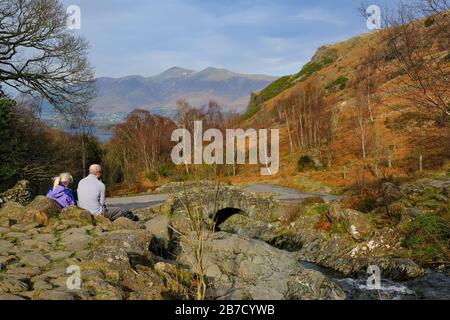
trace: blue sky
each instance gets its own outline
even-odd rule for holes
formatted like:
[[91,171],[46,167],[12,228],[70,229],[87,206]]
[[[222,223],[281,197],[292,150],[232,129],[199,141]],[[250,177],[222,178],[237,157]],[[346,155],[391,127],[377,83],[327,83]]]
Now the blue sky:
[[81,30],[77,31],[90,41],[90,60],[96,72],[96,76],[109,76],[116,77],[139,74],[145,76],[154,75],[174,66],[197,70],[210,66],[224,68],[241,73],[258,73],[280,76],[297,72],[311,57],[319,46],[339,41],[364,32],[368,32],[365,21],[361,16],[358,10],[361,4],[360,0],[210,0],[62,0],[65,6],[75,4],[81,8]]

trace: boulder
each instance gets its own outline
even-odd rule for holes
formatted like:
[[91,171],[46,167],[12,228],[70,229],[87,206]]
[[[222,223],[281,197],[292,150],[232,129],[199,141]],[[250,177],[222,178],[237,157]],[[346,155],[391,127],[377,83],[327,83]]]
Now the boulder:
[[133,214],[139,218],[139,221],[141,221],[145,222],[153,218],[157,215],[161,214],[160,209],[161,209],[159,205],[158,207],[147,207],[137,208],[133,209]]
[[121,217],[117,219],[112,223],[112,230],[136,230],[141,229],[141,225],[125,217]]
[[39,280],[34,283],[33,284],[33,290],[49,290],[53,289],[53,285],[47,282],[48,281]]
[[391,279],[398,281],[403,281],[420,277],[425,275],[426,271],[410,259],[396,258],[392,258],[388,259],[380,259],[371,263],[377,265],[380,267],[382,275]]
[[191,232],[192,230],[191,223],[189,219],[189,218],[182,216],[177,216],[179,217],[174,217],[170,219],[170,225],[169,227],[173,232],[177,236],[181,234],[185,235]]
[[8,222],[11,225],[23,220],[25,215],[25,207],[21,204],[16,202],[10,201],[9,200],[0,210],[0,217],[6,218],[9,219]]
[[20,263],[18,264],[13,264],[9,266],[8,267],[7,274],[13,276],[17,279],[26,280],[36,276],[41,273],[41,269],[37,267],[22,267]]
[[[94,293],[94,300],[125,300],[125,294],[123,290],[120,286],[115,286],[110,283],[103,278],[101,272],[94,272],[91,270],[86,273],[94,274],[96,273],[96,276],[90,276],[86,279],[83,279],[83,288],[90,291],[90,292]],[[85,273],[83,271],[83,276]]]
[[150,243],[150,250],[157,255],[162,256],[168,256],[169,251],[172,251],[171,244],[172,235],[173,231],[169,228],[170,223],[170,219],[166,216],[161,215],[156,217],[145,223],[145,229],[149,232],[151,236]]
[[83,281],[83,288],[84,288],[94,293],[94,299],[99,300],[125,300],[125,294],[121,287],[113,285],[107,281],[103,279],[101,272],[97,277],[88,279]]
[[327,216],[331,222],[335,222],[342,223],[347,231],[354,239],[359,241],[369,238],[373,231],[370,221],[366,215],[358,211],[352,209],[342,208],[338,202],[334,202],[330,207]]
[[29,203],[31,201],[32,195],[31,189],[29,181],[25,180],[19,180],[14,187],[0,194],[1,201],[2,203],[9,202],[16,202],[25,205]]
[[62,209],[60,205],[54,201],[44,196],[37,196],[25,209],[25,214],[21,222],[35,222],[41,225],[46,225],[49,223],[49,219],[53,218],[58,216]]
[[124,273],[122,285],[133,292],[130,295],[130,300],[163,300],[163,295],[167,290],[163,281],[156,272],[151,269],[147,267],[138,265],[135,272],[128,271]]
[[[307,270],[301,267],[295,254],[277,249],[261,241],[245,239],[236,235],[231,235],[222,232],[218,232],[204,242],[204,259],[205,275],[208,280],[207,298],[214,299],[249,299],[254,300],[269,299],[280,300],[303,299],[307,300],[314,299],[344,299],[345,295],[339,287],[320,272],[313,270]],[[195,269],[195,264],[193,260],[192,248],[183,236],[181,246],[183,250],[179,257],[179,262]]]
[[144,230],[118,230],[106,233],[105,233],[97,237],[92,246],[96,248],[107,247],[112,247],[118,249],[123,249],[127,254],[133,264],[152,265],[155,259],[154,255],[149,251],[150,235]]
[[39,290],[35,291],[32,295],[32,299],[35,300],[80,300],[85,299],[89,296],[84,291],[76,290],[71,290],[59,288],[58,289],[50,290]]
[[112,246],[102,246],[92,251],[88,256],[85,262],[82,263],[81,266],[83,270],[92,271],[100,271],[105,277],[106,281],[111,281],[117,283],[122,281],[124,273],[131,269],[129,258],[127,252],[123,248],[119,248]]
[[234,233],[243,237],[250,238],[255,238],[263,240],[268,242],[273,236],[275,230],[272,225],[258,220],[252,219],[246,216],[239,214],[235,214],[228,218],[224,222],[217,226],[218,230],[230,233]]
[[80,251],[84,250],[89,247],[92,237],[86,233],[86,230],[81,228],[76,228],[72,229],[69,229],[61,235],[61,243],[67,251]]
[[44,267],[50,263],[50,261],[41,254],[37,252],[30,252],[21,257],[20,262],[24,265],[32,267]]
[[[5,216],[1,217],[0,218],[0,227],[4,228],[8,228],[13,225],[13,221],[7,217],[3,217]],[[2,233],[1,231],[0,233]]]
[[8,275],[0,274],[0,293],[16,293],[26,291],[28,290],[28,285],[11,275]]
[[21,300],[25,300],[25,298],[21,297],[20,296],[7,293],[0,293],[0,301],[4,301]]
[[161,215],[156,217],[145,223],[145,229],[155,236],[162,239],[162,240],[169,241],[170,239],[169,227],[170,221],[169,217]]
[[46,254],[46,257],[52,261],[52,262],[62,260],[69,258],[73,255],[73,253],[68,251],[51,251]]
[[83,209],[79,208],[75,206],[70,206],[68,207],[63,209],[60,214],[59,217],[60,219],[71,220],[76,221],[81,223],[81,225],[92,225],[93,223],[93,218],[91,214],[87,211]]
[[[139,264],[135,264],[132,257],[123,248],[112,245],[106,245],[99,247],[90,253],[86,261],[82,263],[83,274],[90,273],[94,275],[98,272],[101,272],[94,277],[90,276],[87,285],[93,288],[96,294],[96,298],[104,298],[123,299],[125,295],[119,288],[112,289],[110,283],[120,283],[120,287],[124,288],[128,293],[129,299],[148,300],[162,299],[167,291],[165,284],[159,275],[150,268]],[[106,287],[111,289],[109,294],[105,293]],[[104,280],[99,276],[104,275]]]
[[21,248],[25,249],[26,250],[32,250],[36,251],[47,252],[52,250],[51,246],[47,242],[35,240],[36,239],[26,239],[21,242]]
[[95,215],[94,217],[93,215],[95,225],[100,227],[104,230],[111,230],[112,228],[112,222],[107,218],[102,215]]
[[14,255],[9,255],[5,256],[0,256],[0,271],[5,269],[7,265],[8,265],[16,261],[17,259],[18,258]]
[[29,239],[30,239],[30,235],[26,234],[28,233],[20,232],[10,232],[6,234],[5,233],[4,238],[13,240],[18,241],[23,241]]

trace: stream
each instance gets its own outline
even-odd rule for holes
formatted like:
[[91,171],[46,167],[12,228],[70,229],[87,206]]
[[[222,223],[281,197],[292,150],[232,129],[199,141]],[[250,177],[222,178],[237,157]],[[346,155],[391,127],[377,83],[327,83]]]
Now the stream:
[[344,277],[337,272],[305,261],[300,261],[301,265],[305,268],[319,271],[335,281],[347,295],[347,299],[352,300],[446,300],[450,299],[450,269],[440,271],[429,269],[426,270],[426,275],[419,278],[406,281],[394,281],[387,279],[381,279],[381,290],[376,290],[370,289],[367,285],[367,277],[362,277],[354,278]]
[[[337,272],[305,261],[300,262],[304,268],[316,270],[327,276],[338,284],[346,294],[349,300],[450,300],[450,269],[440,270],[427,269],[425,276],[419,278],[406,281],[395,281],[381,278],[381,286],[380,290],[374,290],[367,287],[367,277],[352,278],[343,276]],[[322,196],[326,202],[340,198],[337,196],[313,193],[301,192],[288,188],[265,184],[252,184],[243,189],[250,192],[262,192],[273,193],[278,200],[290,202],[291,201],[300,201],[307,197],[314,196]],[[121,207],[123,209],[150,207],[158,205],[164,202],[169,194],[154,194],[131,197],[120,197],[107,199],[108,204]]]

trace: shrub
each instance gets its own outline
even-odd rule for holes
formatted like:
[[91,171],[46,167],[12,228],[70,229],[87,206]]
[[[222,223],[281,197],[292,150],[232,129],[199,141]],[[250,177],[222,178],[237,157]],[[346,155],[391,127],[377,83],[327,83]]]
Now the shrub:
[[303,80],[307,78],[311,75],[318,71],[322,68],[322,64],[321,64],[317,62],[310,62],[306,64],[298,74],[298,79],[299,77],[302,81]]
[[328,203],[321,203],[316,205],[311,209],[314,211],[318,213],[323,214],[327,213],[330,207],[330,204]]
[[313,227],[314,229],[321,230],[329,232],[331,229],[332,231],[332,225],[329,221],[325,219],[321,219],[320,221],[316,223]]
[[285,90],[292,86],[292,76],[285,76],[276,80],[270,84],[262,90],[257,94],[252,94],[249,104],[245,113],[241,118],[245,120],[251,118],[255,113],[259,111],[260,107],[264,102],[269,100]]
[[302,155],[299,160],[298,163],[298,171],[302,172],[306,170],[316,169],[316,167],[313,158],[308,155]]
[[355,192],[351,193],[344,197],[342,203],[344,207],[353,209],[361,212],[368,213],[372,211],[377,208],[377,203],[376,201],[379,196],[378,191],[374,189],[370,188],[362,188],[359,192]]
[[152,171],[147,172],[146,174],[146,178],[150,181],[152,182],[157,180],[158,176],[156,172],[152,170]]
[[265,102],[271,99],[287,89],[294,85],[295,80],[303,81],[313,74],[317,72],[322,69],[325,65],[331,64],[335,61],[337,57],[331,56],[325,56],[319,61],[312,61],[303,66],[302,70],[298,73],[294,75],[290,75],[284,76],[276,80],[263,89],[257,94],[252,94],[251,98],[246,111],[242,117],[243,120],[246,120],[250,118],[259,111],[261,105]]
[[450,234],[450,220],[434,214],[424,214],[418,216],[407,225],[403,245],[410,249],[412,256],[421,264],[425,265],[440,261],[444,261],[448,262]]
[[332,91],[341,90],[345,89],[346,86],[349,79],[348,78],[344,76],[340,76],[335,80],[329,83],[325,88],[326,89]]
[[425,22],[425,27],[427,27],[427,28],[431,26],[435,23],[435,20],[431,17],[430,17],[426,19]]
[[172,171],[172,169],[170,165],[166,164],[161,164],[163,165],[158,166],[156,170],[157,174],[161,177],[167,177],[171,175]]
[[300,81],[302,81],[306,79],[310,76],[319,71],[325,66],[333,63],[336,59],[336,57],[330,57],[326,56],[328,57],[324,57],[319,61],[312,61],[306,64],[302,69],[296,76]]

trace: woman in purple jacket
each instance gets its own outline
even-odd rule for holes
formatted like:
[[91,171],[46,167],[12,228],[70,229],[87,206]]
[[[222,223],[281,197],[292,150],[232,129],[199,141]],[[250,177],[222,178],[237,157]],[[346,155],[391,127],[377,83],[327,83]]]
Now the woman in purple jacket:
[[73,181],[73,177],[68,173],[61,173],[58,177],[54,178],[53,188],[49,190],[46,196],[56,202],[63,208],[76,204],[75,201],[74,196],[71,189],[68,188]]

